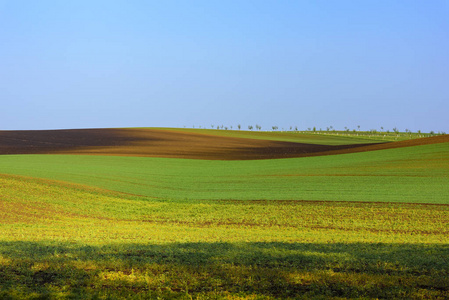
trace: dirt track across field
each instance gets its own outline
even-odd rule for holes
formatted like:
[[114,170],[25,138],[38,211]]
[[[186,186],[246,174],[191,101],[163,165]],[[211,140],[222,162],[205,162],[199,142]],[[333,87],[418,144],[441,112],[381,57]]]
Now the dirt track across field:
[[382,144],[366,144],[333,146],[250,139],[217,136],[170,130],[146,129],[74,129],[72,130],[46,130],[24,131],[0,131],[0,154],[80,154],[103,155],[138,156],[182,158],[224,160],[238,160],[284,158],[337,154],[376,150],[442,142],[449,142],[449,135],[429,138]]

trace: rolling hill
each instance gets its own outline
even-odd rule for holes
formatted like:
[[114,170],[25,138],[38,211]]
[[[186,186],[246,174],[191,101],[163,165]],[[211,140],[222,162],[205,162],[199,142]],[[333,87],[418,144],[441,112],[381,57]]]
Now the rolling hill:
[[449,215],[449,136],[368,145],[364,139],[301,134],[265,133],[231,133],[166,129],[87,129],[51,131],[0,131],[0,206],[0,299],[210,299],[367,298],[445,299],[449,297],[449,248],[447,243]]
[[289,139],[301,142],[285,141],[285,134],[276,132],[264,133],[257,135],[257,139],[253,138],[256,133],[247,133],[248,138],[228,136],[222,136],[222,131],[190,131],[159,129],[130,128],[126,129],[93,129],[59,130],[11,131],[0,131],[0,154],[80,154],[154,157],[186,158],[217,160],[236,160],[288,158],[360,152],[418,145],[448,142],[448,135],[406,141],[383,143],[374,143],[363,139],[329,136],[324,137],[310,134],[304,134],[290,135]]

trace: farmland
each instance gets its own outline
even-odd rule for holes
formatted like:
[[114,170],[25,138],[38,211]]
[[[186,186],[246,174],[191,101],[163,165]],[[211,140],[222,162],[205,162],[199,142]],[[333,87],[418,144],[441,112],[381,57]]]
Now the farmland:
[[[109,139],[109,143],[75,145],[66,143],[64,147],[28,147],[29,143],[2,146],[9,155],[0,156],[0,295],[4,298],[177,298],[192,299],[227,298],[271,299],[276,298],[449,298],[449,247],[448,243],[449,227],[449,139],[443,136],[393,143],[367,145],[370,142],[343,143],[339,137],[321,138],[320,147],[300,145],[307,142],[304,134],[299,142],[285,141],[274,132],[269,140],[214,136],[216,148],[207,146],[211,134],[176,135],[181,142],[195,140],[199,143],[177,154],[159,134],[157,147],[142,138],[142,132],[133,132],[133,139]],[[13,147],[27,154],[13,155],[9,152]],[[163,156],[160,149],[162,143],[169,155]],[[240,145],[240,154],[235,151],[235,144]]]

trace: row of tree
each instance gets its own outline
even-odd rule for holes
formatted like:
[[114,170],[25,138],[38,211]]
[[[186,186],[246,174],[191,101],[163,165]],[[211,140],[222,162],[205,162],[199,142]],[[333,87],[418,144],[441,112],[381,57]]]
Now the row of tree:
[[[227,129],[233,130],[233,126],[215,125],[211,125],[211,129],[224,130],[229,130]],[[374,134],[382,132],[390,133],[390,130],[384,130],[384,127],[380,127],[381,130],[379,132],[375,128],[368,131],[364,131]],[[257,124],[255,126],[251,125],[247,126],[248,130],[252,131],[254,129],[261,131],[263,127]],[[309,127],[304,131],[323,132],[321,127],[318,131],[317,127]],[[334,132],[338,131],[332,126],[328,126],[325,131],[330,132]],[[291,126],[288,128],[292,131],[298,132],[298,126]],[[401,131],[395,126],[392,130],[392,132],[397,134]],[[271,126],[271,131],[276,131],[280,128],[277,126]],[[344,126],[344,131],[348,132],[352,131],[348,127]],[[409,129],[405,129],[405,133],[411,134],[413,132]],[[357,125],[357,130],[355,129],[352,130],[354,132],[360,131],[360,125]],[[242,129],[242,125],[238,124],[236,129],[241,130]],[[422,133],[420,129],[416,133],[421,134]],[[430,134],[435,134],[435,131],[430,131]],[[438,132],[438,134],[447,134],[444,132]],[[281,131],[286,131],[283,127]],[[203,128],[200,125],[199,128]],[[195,128],[195,126],[192,127]]]

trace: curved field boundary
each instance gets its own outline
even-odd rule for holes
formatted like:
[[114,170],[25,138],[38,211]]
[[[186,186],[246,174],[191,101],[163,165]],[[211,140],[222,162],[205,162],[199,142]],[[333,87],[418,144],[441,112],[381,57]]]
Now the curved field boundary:
[[448,204],[449,187],[448,183],[449,157],[449,143],[435,144],[350,154],[285,159],[233,161],[113,156],[79,155],[8,155],[0,156],[0,173],[20,175],[77,183],[115,191],[173,201],[214,200],[306,200],[339,201],[432,203]]
[[340,149],[332,151],[327,151],[319,153],[312,153],[307,156],[329,155],[342,154],[363,152],[370,151],[382,150],[409,147],[427,145],[443,143],[449,143],[449,135],[442,135],[440,136],[428,137],[402,141],[385,143],[365,145],[358,147],[351,148],[345,149]]
[[449,135],[390,143],[374,144],[324,145],[244,138],[217,136],[207,134],[163,129],[146,129],[140,128],[130,129],[84,129],[62,130],[10,131],[0,131],[0,154],[75,154],[158,157],[221,160],[240,160],[286,158],[350,153],[446,142],[449,142]]
[[153,129],[92,129],[58,130],[14,131],[0,131],[0,154],[80,154],[159,157],[222,160],[235,160],[287,158],[306,156],[311,153],[330,151],[357,147],[361,145],[317,145],[313,144],[263,140],[244,138],[217,136],[199,133]]
[[376,139],[367,137],[362,135],[358,136],[352,135],[353,136],[330,134],[329,133],[309,132],[310,133],[287,131],[258,131],[236,130],[199,129],[185,128],[147,128],[150,129],[156,129],[180,132],[186,132],[225,137],[232,137],[250,139],[277,141],[312,144],[323,145],[342,145],[357,144],[380,143],[391,141],[380,138]]

